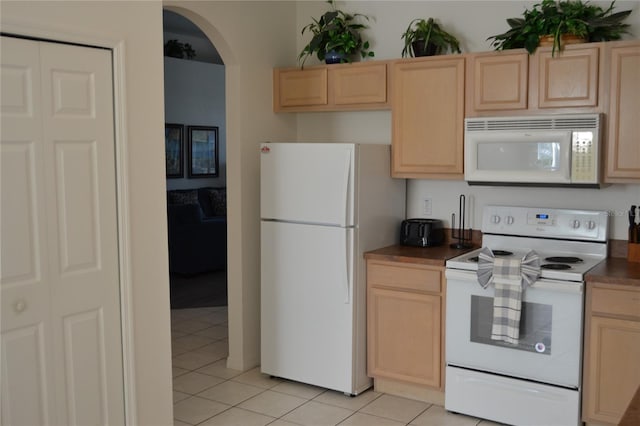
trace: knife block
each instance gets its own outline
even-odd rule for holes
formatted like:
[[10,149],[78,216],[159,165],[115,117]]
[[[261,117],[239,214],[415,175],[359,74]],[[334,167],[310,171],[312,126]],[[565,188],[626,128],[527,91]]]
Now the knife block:
[[640,264],[640,243],[628,243],[627,261],[631,262],[639,262]]

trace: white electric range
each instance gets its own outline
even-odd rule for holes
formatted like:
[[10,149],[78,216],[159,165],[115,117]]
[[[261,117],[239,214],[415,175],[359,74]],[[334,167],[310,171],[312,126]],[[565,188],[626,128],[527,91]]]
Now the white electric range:
[[477,277],[479,249],[446,261],[447,294],[446,307],[446,376],[445,409],[504,423],[522,425],[580,425],[582,338],[585,273],[607,257],[608,212],[598,211],[511,206],[484,206],[482,222],[483,247],[488,247],[494,256],[521,259],[533,249],[540,258],[540,278],[523,291],[518,343],[513,344],[491,339],[494,289],[491,285],[485,289],[479,283]]

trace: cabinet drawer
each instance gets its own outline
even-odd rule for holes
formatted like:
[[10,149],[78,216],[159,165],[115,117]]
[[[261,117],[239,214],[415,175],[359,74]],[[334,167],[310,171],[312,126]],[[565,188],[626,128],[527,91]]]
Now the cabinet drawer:
[[407,263],[392,262],[372,261],[368,261],[367,266],[367,281],[369,286],[393,288],[407,290],[431,292],[439,293],[441,290],[441,280],[442,268],[429,267],[422,265]]
[[592,288],[592,294],[591,309],[593,313],[601,313],[624,316],[631,316],[640,318],[640,291],[597,288]]

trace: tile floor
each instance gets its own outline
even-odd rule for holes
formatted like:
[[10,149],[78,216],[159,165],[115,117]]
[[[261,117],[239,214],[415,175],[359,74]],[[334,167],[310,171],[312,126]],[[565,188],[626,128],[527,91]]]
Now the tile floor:
[[272,378],[261,373],[258,368],[243,372],[226,368],[226,358],[228,354],[227,325],[227,307],[222,307],[175,310],[171,311],[173,363],[174,426],[195,425],[208,426],[219,425],[258,426],[267,425],[278,426],[293,425],[390,426],[403,425],[426,426],[439,426],[496,425],[488,421],[446,412],[443,407],[368,390],[356,397],[348,397],[339,392],[290,381]]

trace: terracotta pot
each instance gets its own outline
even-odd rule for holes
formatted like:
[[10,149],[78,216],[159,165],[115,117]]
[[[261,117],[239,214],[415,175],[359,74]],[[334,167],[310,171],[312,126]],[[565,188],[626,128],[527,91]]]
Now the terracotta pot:
[[[586,43],[587,41],[585,37],[582,37],[571,34],[564,34],[560,36],[560,43],[562,46],[566,44],[573,44]],[[539,46],[553,46],[554,36],[552,35],[547,35],[543,36],[540,36]]]

